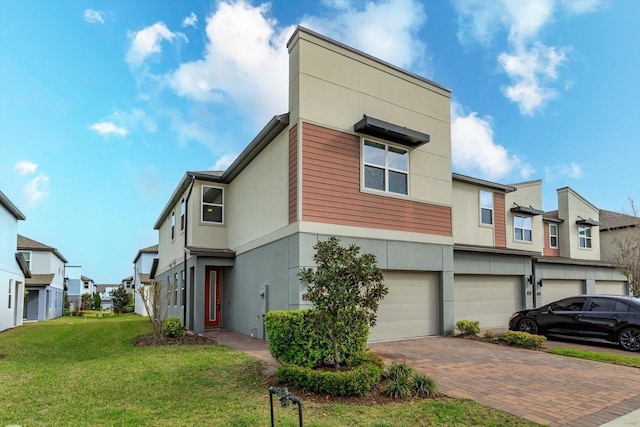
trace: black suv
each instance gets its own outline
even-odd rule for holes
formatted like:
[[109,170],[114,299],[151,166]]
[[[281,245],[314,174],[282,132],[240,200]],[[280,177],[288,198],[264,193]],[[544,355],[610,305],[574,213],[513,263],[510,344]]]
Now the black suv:
[[545,335],[560,335],[587,338],[597,338],[619,343],[622,348],[629,351],[640,351],[640,299],[635,297],[604,295],[582,295],[563,299],[543,306],[539,308],[519,311],[512,315],[509,322],[509,329],[513,330]]

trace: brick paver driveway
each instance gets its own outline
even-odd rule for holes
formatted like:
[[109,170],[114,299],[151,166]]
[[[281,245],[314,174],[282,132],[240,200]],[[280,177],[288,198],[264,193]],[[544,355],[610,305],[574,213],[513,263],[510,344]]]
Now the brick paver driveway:
[[372,350],[387,360],[403,360],[437,381],[442,392],[453,397],[468,398],[535,422],[557,426],[597,426],[640,408],[640,369],[619,366],[522,349],[450,337],[433,337],[421,339],[369,344]]

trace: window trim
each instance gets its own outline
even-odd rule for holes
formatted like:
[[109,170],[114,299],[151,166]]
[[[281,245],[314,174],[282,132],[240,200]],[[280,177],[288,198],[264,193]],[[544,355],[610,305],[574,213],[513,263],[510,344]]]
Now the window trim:
[[[559,245],[558,230],[558,225],[556,224],[548,224],[549,242],[549,248],[556,249],[558,249]],[[552,237],[555,237],[556,243],[554,246],[552,243]],[[555,229],[555,234],[551,234],[551,230],[553,226]]]
[[171,237],[172,242],[175,238],[175,212],[172,212],[171,215]]
[[[533,222],[531,216],[515,214],[513,216],[513,231],[514,241],[520,243],[533,243]],[[524,222],[522,228],[516,227],[516,218],[530,219],[531,224],[530,229],[524,228]],[[516,233],[516,229],[522,229],[522,239],[518,239]],[[530,233],[530,240],[525,240],[525,232],[527,229]]]
[[[593,249],[592,240],[592,232],[591,234],[592,226],[586,226],[578,225],[578,245],[579,249],[588,250]],[[585,245],[583,247],[582,242],[584,238]],[[583,229],[584,231],[584,235],[580,234]],[[589,236],[587,236],[587,231],[589,232]]]
[[[200,221],[202,224],[219,225],[225,225],[225,207],[224,209],[225,202],[225,191],[224,187],[217,186],[213,185],[201,184],[200,205]],[[222,194],[222,204],[210,203],[206,203],[206,205],[218,206],[222,209],[221,216],[221,222],[209,221],[204,220],[204,209],[205,203],[203,199],[204,198],[205,190],[204,192],[205,187],[209,188],[213,188],[221,190]]]
[[[495,209],[494,196],[494,192],[481,189],[480,188],[478,194],[479,200],[479,222],[481,226],[493,227],[495,222],[494,213]],[[483,193],[490,195],[491,199],[491,208],[483,207],[482,198]],[[483,219],[483,210],[490,210],[490,223],[484,222]]]
[[180,230],[183,231],[185,226],[185,219],[186,205],[185,198],[182,198],[180,208],[181,215],[180,216],[181,224],[180,222],[181,227]]
[[[362,137],[360,146],[361,150],[361,190],[374,192],[378,194],[382,194],[401,197],[409,197],[410,179],[410,150],[406,147],[399,146],[371,138],[366,138]],[[376,164],[365,162],[365,150],[366,142],[382,145],[384,146],[385,157],[385,165],[383,166]],[[385,185],[385,189],[381,190],[376,188],[366,187],[365,172],[367,166],[384,170]],[[407,164],[406,171],[388,166],[388,154],[389,150],[389,147],[405,152],[407,157]],[[389,189],[389,172],[393,172],[406,175],[406,193],[402,193],[391,191]]]

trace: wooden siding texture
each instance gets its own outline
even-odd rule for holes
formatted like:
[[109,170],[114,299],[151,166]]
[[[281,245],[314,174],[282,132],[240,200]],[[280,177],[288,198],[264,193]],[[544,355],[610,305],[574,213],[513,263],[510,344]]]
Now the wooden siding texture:
[[495,241],[494,243],[496,247],[501,247],[503,248],[507,246],[506,241],[506,224],[505,201],[505,194],[503,193],[494,192],[494,221]]
[[544,235],[543,250],[543,256],[560,256],[560,253],[559,248],[551,248],[550,245],[549,224],[545,222],[543,222]]
[[446,236],[452,236],[451,208],[421,202],[360,192],[360,139],[356,136],[306,123],[303,125],[302,220],[342,225],[412,232]]
[[297,159],[298,153],[297,146],[298,148],[297,139],[297,125],[294,125],[289,131],[289,224],[293,223],[297,221],[297,184],[298,186],[297,177],[297,171],[298,163]]

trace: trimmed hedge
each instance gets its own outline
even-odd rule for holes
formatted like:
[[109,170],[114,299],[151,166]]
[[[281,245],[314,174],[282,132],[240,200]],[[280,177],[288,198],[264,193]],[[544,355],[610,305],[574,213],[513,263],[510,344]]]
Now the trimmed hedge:
[[509,331],[499,336],[499,340],[511,345],[523,347],[528,347],[536,349],[540,349],[546,341],[546,337],[539,335],[531,334],[527,332],[515,331]]
[[459,330],[463,335],[477,335],[480,331],[480,326],[479,321],[461,320],[455,323],[455,329]]
[[184,335],[184,330],[182,324],[181,319],[177,317],[169,317],[164,320],[163,324],[163,328],[166,336],[174,338],[181,337]]
[[327,394],[333,396],[347,396],[351,395],[364,396],[379,383],[383,373],[383,364],[381,359],[375,355],[365,354],[360,364],[348,370],[318,370],[308,367],[298,366],[291,364],[283,364],[277,371],[278,380],[289,385],[316,393]]

